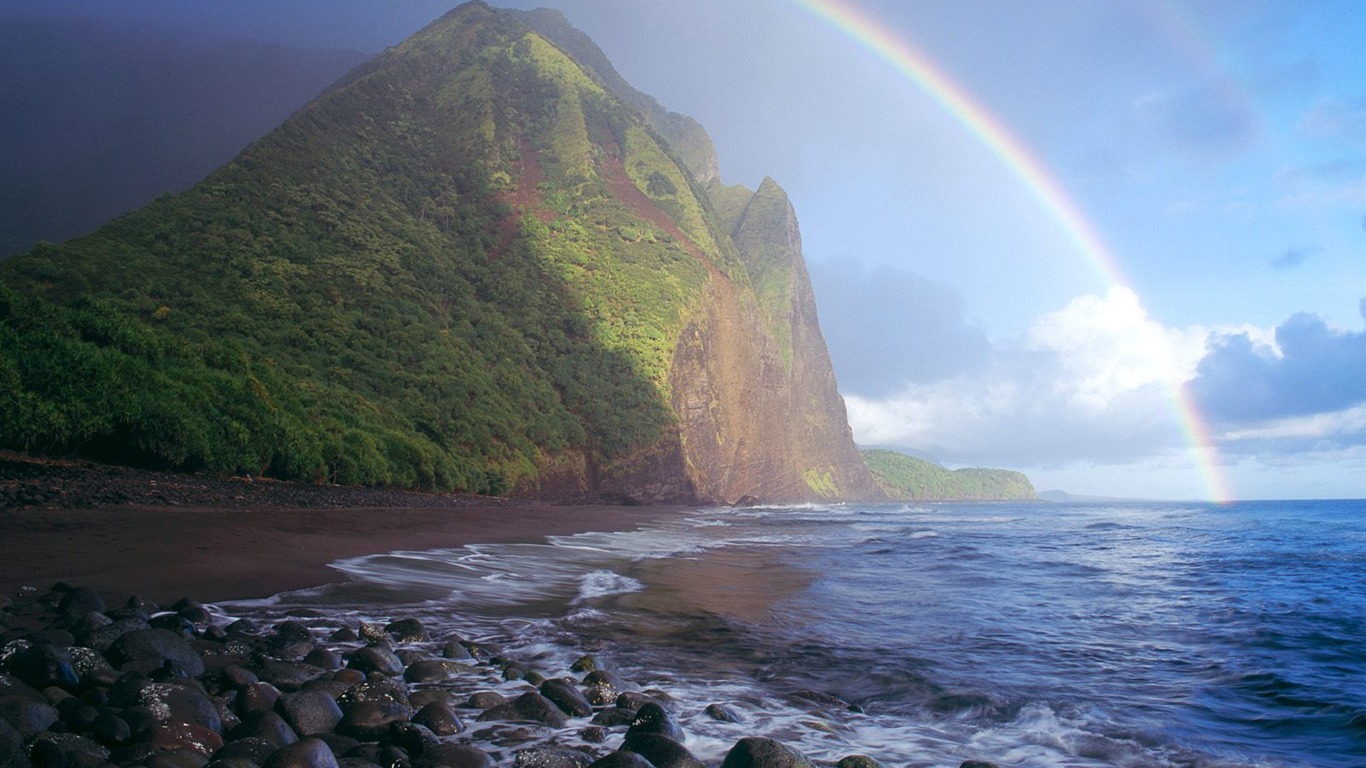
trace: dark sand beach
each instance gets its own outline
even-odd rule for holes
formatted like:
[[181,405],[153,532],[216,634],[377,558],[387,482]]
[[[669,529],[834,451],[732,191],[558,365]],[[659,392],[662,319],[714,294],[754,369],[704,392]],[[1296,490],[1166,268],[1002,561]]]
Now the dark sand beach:
[[57,580],[143,595],[163,603],[189,595],[206,601],[252,598],[328,583],[342,577],[327,565],[339,559],[389,551],[455,547],[473,543],[538,541],[547,536],[598,530],[626,530],[678,510],[666,507],[568,505],[444,494],[428,494],[178,475],[69,462],[37,462],[9,454],[0,462],[0,560],[0,594],[11,594],[24,585],[45,589]]

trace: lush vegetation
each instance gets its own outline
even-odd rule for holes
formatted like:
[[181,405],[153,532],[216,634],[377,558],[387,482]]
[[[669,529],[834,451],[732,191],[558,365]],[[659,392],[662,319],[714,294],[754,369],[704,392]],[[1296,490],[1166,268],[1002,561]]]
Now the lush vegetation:
[[[352,75],[201,184],[180,196],[168,196],[62,247],[42,246],[0,264],[0,443],[34,452],[81,455],[124,463],[359,484],[502,492],[534,476],[545,461],[569,451],[609,464],[654,446],[675,422],[668,404],[668,373],[677,334],[698,306],[708,270],[699,253],[729,271],[736,263],[733,247],[693,181],[643,120],[557,49],[505,14],[465,5]],[[659,222],[619,189],[623,176],[672,220]]]
[[1036,500],[1035,491],[1029,479],[1022,473],[1006,470],[971,468],[949,470],[930,462],[894,451],[879,449],[867,449],[860,452],[879,485],[890,499],[908,501]]

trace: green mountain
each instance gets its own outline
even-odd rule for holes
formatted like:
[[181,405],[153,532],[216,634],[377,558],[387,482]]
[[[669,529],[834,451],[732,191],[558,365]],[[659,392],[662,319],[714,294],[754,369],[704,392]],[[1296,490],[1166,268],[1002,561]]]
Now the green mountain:
[[360,484],[636,502],[881,498],[881,494],[854,448],[816,318],[792,209],[779,186],[766,181],[757,192],[720,185],[710,141],[695,121],[668,112],[624,83],[593,44],[553,12],[515,13],[472,1],[354,71],[193,189],[158,200],[62,247],[44,245],[0,263],[0,445],[147,466]]
[[865,449],[861,453],[876,481],[889,499],[907,501],[1032,501],[1038,498],[1030,481],[1024,474],[1008,470],[969,468],[949,470],[931,462],[894,451],[879,449]]

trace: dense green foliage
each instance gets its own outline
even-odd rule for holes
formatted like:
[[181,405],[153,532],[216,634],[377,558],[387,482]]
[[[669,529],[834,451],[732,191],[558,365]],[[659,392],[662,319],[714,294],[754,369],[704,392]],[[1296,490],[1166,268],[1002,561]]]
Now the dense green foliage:
[[[0,443],[34,452],[82,455],[126,463],[361,484],[500,492],[535,474],[543,459],[571,450],[606,463],[652,447],[675,421],[668,404],[668,371],[677,335],[699,303],[707,272],[697,249],[729,272],[735,251],[691,179],[642,119],[553,46],[507,14],[466,5],[360,69],[198,186],[179,196],[169,196],[62,247],[43,246],[0,264]],[[670,217],[662,222],[620,189],[623,181]]]
[[868,449],[860,451],[876,481],[890,499],[903,501],[1036,500],[1035,491],[1029,479],[1022,473],[1006,470],[971,468],[949,470],[930,462],[894,451],[879,449]]

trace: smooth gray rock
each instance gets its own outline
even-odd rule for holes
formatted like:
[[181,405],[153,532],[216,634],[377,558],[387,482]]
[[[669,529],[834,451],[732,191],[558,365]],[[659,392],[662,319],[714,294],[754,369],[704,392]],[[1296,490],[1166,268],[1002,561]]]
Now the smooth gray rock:
[[147,674],[162,670],[179,677],[198,677],[204,673],[204,664],[199,654],[179,636],[167,630],[153,628],[126,632],[113,641],[105,652],[106,659],[115,667],[125,672],[135,671]]
[[564,680],[556,678],[544,681],[539,688],[541,694],[558,706],[562,711],[571,716],[584,717],[591,715],[593,711],[592,706],[584,695],[579,691],[575,685]]
[[403,674],[403,665],[399,658],[389,649],[377,646],[366,646],[351,652],[347,661],[347,668],[356,669],[367,674],[378,674],[386,676],[397,676]]
[[639,754],[656,768],[706,768],[680,742],[658,733],[638,732],[628,734],[619,749]]
[[463,744],[444,742],[424,751],[425,752],[414,760],[414,768],[493,768],[494,762],[486,752],[474,746]]
[[741,740],[734,745],[723,760],[722,768],[814,768],[813,764],[804,754],[773,739],[762,737],[750,737]]
[[530,691],[509,702],[486,711],[476,718],[480,721],[503,720],[528,721],[556,728],[563,727],[567,724],[567,717],[555,704],[538,693]]
[[314,736],[332,731],[342,719],[343,714],[339,706],[332,696],[322,691],[305,691],[282,696],[277,703],[277,709],[298,734],[303,737]]
[[339,768],[336,757],[326,743],[316,738],[306,738],[278,750],[267,759],[262,768]]
[[412,722],[424,726],[438,736],[449,736],[460,732],[464,727],[459,717],[452,707],[447,702],[439,701],[432,701],[421,708],[412,718]]
[[639,708],[628,729],[628,734],[639,733],[653,733],[663,735],[681,743],[685,737],[682,727],[670,713],[657,703],[649,702]]
[[588,754],[572,749],[548,747],[533,748],[518,750],[515,754],[513,766],[517,768],[586,768],[592,761]]

